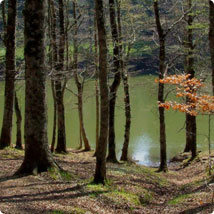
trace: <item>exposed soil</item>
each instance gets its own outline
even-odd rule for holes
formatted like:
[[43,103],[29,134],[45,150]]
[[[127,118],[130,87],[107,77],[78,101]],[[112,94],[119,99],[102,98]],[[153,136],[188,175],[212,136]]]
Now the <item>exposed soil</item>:
[[23,152],[11,148],[0,151],[0,210],[5,214],[38,214],[42,213],[49,214],[130,214],[192,214],[198,213],[205,214],[212,213],[212,185],[209,184],[212,178],[208,176],[207,168],[208,164],[208,158],[202,153],[196,160],[189,164],[187,160],[174,162],[170,164],[168,173],[156,173],[156,169],[139,166],[135,164],[108,164],[108,184],[105,186],[92,184],[93,177],[95,166],[95,159],[92,152],[82,152],[70,150],[69,154],[63,155],[54,155],[58,162],[66,172],[61,174],[51,171],[35,176],[30,176],[18,178],[13,177],[14,172],[18,169],[23,159]]

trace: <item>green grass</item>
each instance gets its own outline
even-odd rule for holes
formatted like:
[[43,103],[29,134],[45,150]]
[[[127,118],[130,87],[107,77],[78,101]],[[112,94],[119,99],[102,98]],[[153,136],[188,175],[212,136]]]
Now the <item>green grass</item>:
[[72,206],[71,211],[67,212],[66,210],[66,212],[59,210],[54,210],[50,212],[48,213],[50,214],[69,214],[67,213],[72,214],[85,214],[86,212],[87,211],[83,209],[78,207],[73,207]]
[[55,180],[59,180],[70,181],[73,177],[69,172],[63,171],[60,170],[54,167],[52,167],[48,169],[48,173],[51,178]]
[[[23,59],[24,57],[24,48],[22,47],[17,47],[16,50],[16,58],[19,59]],[[3,48],[0,50],[0,57],[5,57],[6,50]]]
[[169,205],[175,205],[183,203],[183,202],[192,195],[188,194],[184,194],[182,195],[176,196],[176,197],[169,201],[168,202]]
[[65,212],[63,211],[56,210],[51,212],[49,213],[51,214],[65,214]]
[[91,184],[91,183],[87,185],[87,188],[91,190],[90,196],[93,198],[96,198],[102,195],[110,200],[114,201],[116,203],[123,203],[125,202],[130,204],[133,206],[146,205],[150,203],[153,199],[152,193],[144,189],[142,189],[143,196],[138,196],[140,195],[123,189],[119,189],[114,185],[99,185]]
[[[138,41],[140,42],[136,42],[132,48],[131,47],[130,54],[134,57],[140,54],[145,53],[151,55],[152,53],[152,49],[150,43],[151,42],[145,41]],[[16,58],[19,59],[24,59],[24,47],[19,47],[21,46],[17,47],[16,48]],[[83,53],[87,52],[85,51],[90,51],[90,43],[83,43],[79,45],[79,51]],[[113,53],[113,46],[110,42],[108,48],[109,55],[110,54],[112,57]],[[4,47],[2,47],[0,51],[0,58],[3,57],[5,57],[5,53],[6,51]],[[69,49],[69,53],[72,54],[73,52],[73,46],[74,45],[70,44]],[[92,50],[94,53],[95,49],[94,46],[92,46]],[[46,49],[48,53],[49,46],[48,48],[48,45]]]
[[[144,176],[145,177],[149,178],[152,182],[160,184],[159,185],[159,186],[164,187],[170,186],[169,185],[169,184],[167,180],[167,179],[162,176],[162,173],[156,173],[157,169],[153,168],[143,167],[145,166],[132,165],[132,166],[127,168],[127,170],[129,173],[136,174],[140,174]],[[168,173],[170,173],[169,171]]]
[[146,190],[145,189],[143,196],[139,197],[139,200],[142,205],[146,205],[150,204],[153,199],[153,197],[152,193]]
[[12,147],[8,147],[6,148],[5,148],[3,153],[2,156],[2,157],[10,159],[23,157],[24,155],[24,150],[19,150]]
[[116,190],[111,192],[105,193],[104,192],[104,196],[105,196],[111,199],[116,202],[123,202],[125,201],[135,206],[137,206],[141,205],[141,202],[138,195],[134,194],[133,193],[122,190],[118,191],[120,190]]

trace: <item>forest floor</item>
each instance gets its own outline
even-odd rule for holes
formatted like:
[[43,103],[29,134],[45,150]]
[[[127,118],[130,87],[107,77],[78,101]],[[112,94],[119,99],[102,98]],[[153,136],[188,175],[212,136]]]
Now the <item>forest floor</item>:
[[24,152],[10,148],[0,151],[0,211],[5,214],[91,214],[188,214],[194,214],[199,213],[204,214],[213,213],[212,200],[214,187],[209,183],[212,182],[212,178],[208,176],[207,168],[208,164],[208,159],[206,155],[201,153],[190,165],[187,160],[170,163],[168,173],[157,173],[155,168],[150,168],[133,164],[108,164],[108,183],[106,186],[100,185],[95,185],[92,183],[95,166],[95,158],[92,157],[93,152],[81,152],[71,149],[67,155],[54,155],[60,165],[66,172],[59,174],[51,171],[34,176],[29,176],[18,178],[13,177],[14,172],[18,169],[23,159]]

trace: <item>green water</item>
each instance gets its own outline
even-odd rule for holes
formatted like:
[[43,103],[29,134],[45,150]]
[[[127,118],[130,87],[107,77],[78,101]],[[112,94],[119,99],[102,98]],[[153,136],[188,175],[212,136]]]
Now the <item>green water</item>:
[[[157,85],[154,81],[154,77],[150,76],[143,76],[139,77],[134,77],[130,78],[130,88],[131,100],[132,116],[131,133],[129,155],[133,158],[139,161],[140,164],[150,165],[157,164],[159,160],[159,124],[157,104]],[[166,112],[167,149],[168,159],[184,150],[185,139],[184,114],[170,110]],[[66,135],[68,147],[77,148],[79,144],[79,124],[77,110],[77,97],[68,91],[66,91],[65,97]],[[96,119],[95,114],[95,110],[94,81],[90,80],[85,82],[84,99],[84,119],[86,131],[93,149],[95,145],[95,123]],[[119,90],[116,111],[116,139],[118,158],[120,155],[123,142],[124,128],[125,121],[124,114],[123,89],[122,86]],[[208,116],[197,116],[198,128],[198,150],[206,150],[208,147],[207,138]],[[51,92],[50,83],[48,83],[48,91],[47,95],[48,109],[48,126],[49,130],[48,134],[50,142],[52,133],[53,109],[53,101]],[[17,85],[19,98],[22,112],[24,111],[24,81],[18,81]],[[2,123],[4,88],[4,82],[0,82],[0,107],[1,111],[0,118],[0,123]],[[69,88],[76,92],[74,81],[71,80],[68,84],[68,88]],[[15,117],[14,119],[13,142],[15,142]],[[173,96],[170,94],[169,99]]]

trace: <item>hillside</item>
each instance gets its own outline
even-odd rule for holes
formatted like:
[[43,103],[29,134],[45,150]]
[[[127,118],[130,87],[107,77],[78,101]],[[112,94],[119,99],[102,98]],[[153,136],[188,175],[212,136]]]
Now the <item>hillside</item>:
[[[154,19],[154,15],[152,1],[130,0],[126,0],[121,2],[121,12],[123,28],[123,39],[125,50],[131,43],[130,58],[129,56],[130,66],[129,71],[144,74],[152,73],[153,74],[157,73],[158,67],[158,41]],[[94,38],[93,40],[94,20],[94,6],[93,1],[79,0],[78,3],[80,19],[79,18],[80,25],[78,33],[80,59],[80,63],[84,63],[91,60],[91,53],[93,50]],[[184,42],[185,24],[183,21],[179,21],[168,36],[166,45],[167,51],[167,62],[171,63],[173,57],[176,57],[176,63],[169,68],[173,71],[178,70],[183,70],[183,56],[185,52],[182,42]],[[201,56],[203,55],[208,57],[207,48],[207,44],[204,39],[208,37],[208,16],[207,18],[208,10],[204,4],[197,3],[195,7],[195,12],[196,16],[195,21],[195,38],[197,38],[195,45],[197,62],[196,69],[198,64],[203,63]],[[174,4],[173,1],[160,1],[160,5],[161,19],[164,24],[165,29],[172,25],[184,15],[179,4]],[[17,46],[18,47],[17,56],[18,59],[23,56],[23,31],[23,16],[22,11],[24,7],[24,0],[18,0],[18,7]],[[69,23],[72,27],[73,17],[72,3],[71,1],[68,10]],[[105,4],[106,12],[106,25],[109,26],[108,7],[108,1],[106,0]],[[112,56],[112,48],[110,36],[110,29],[107,27],[109,38],[109,55]],[[71,27],[69,31],[70,49],[72,50],[73,31]],[[3,32],[2,16],[0,22],[0,32]],[[1,42],[0,46],[4,46]],[[3,56],[3,51],[0,55]]]
[[198,213],[205,214],[211,213],[212,209],[212,192],[206,182],[211,182],[206,170],[207,162],[207,157],[203,154],[191,164],[183,168],[183,163],[175,163],[170,165],[168,174],[156,173],[156,169],[132,164],[122,164],[116,165],[108,164],[108,184],[105,186],[92,184],[91,179],[94,173],[95,161],[91,152],[86,153],[75,150],[71,150],[68,155],[54,155],[58,162],[66,171],[61,174],[57,174],[51,171],[47,173],[43,173],[37,176],[17,177],[12,176],[21,163],[23,158],[23,152],[12,149],[8,149],[0,152],[1,161],[0,162],[0,210],[6,214],[27,214],[31,213],[36,214],[99,214],[160,214],[194,214]]

